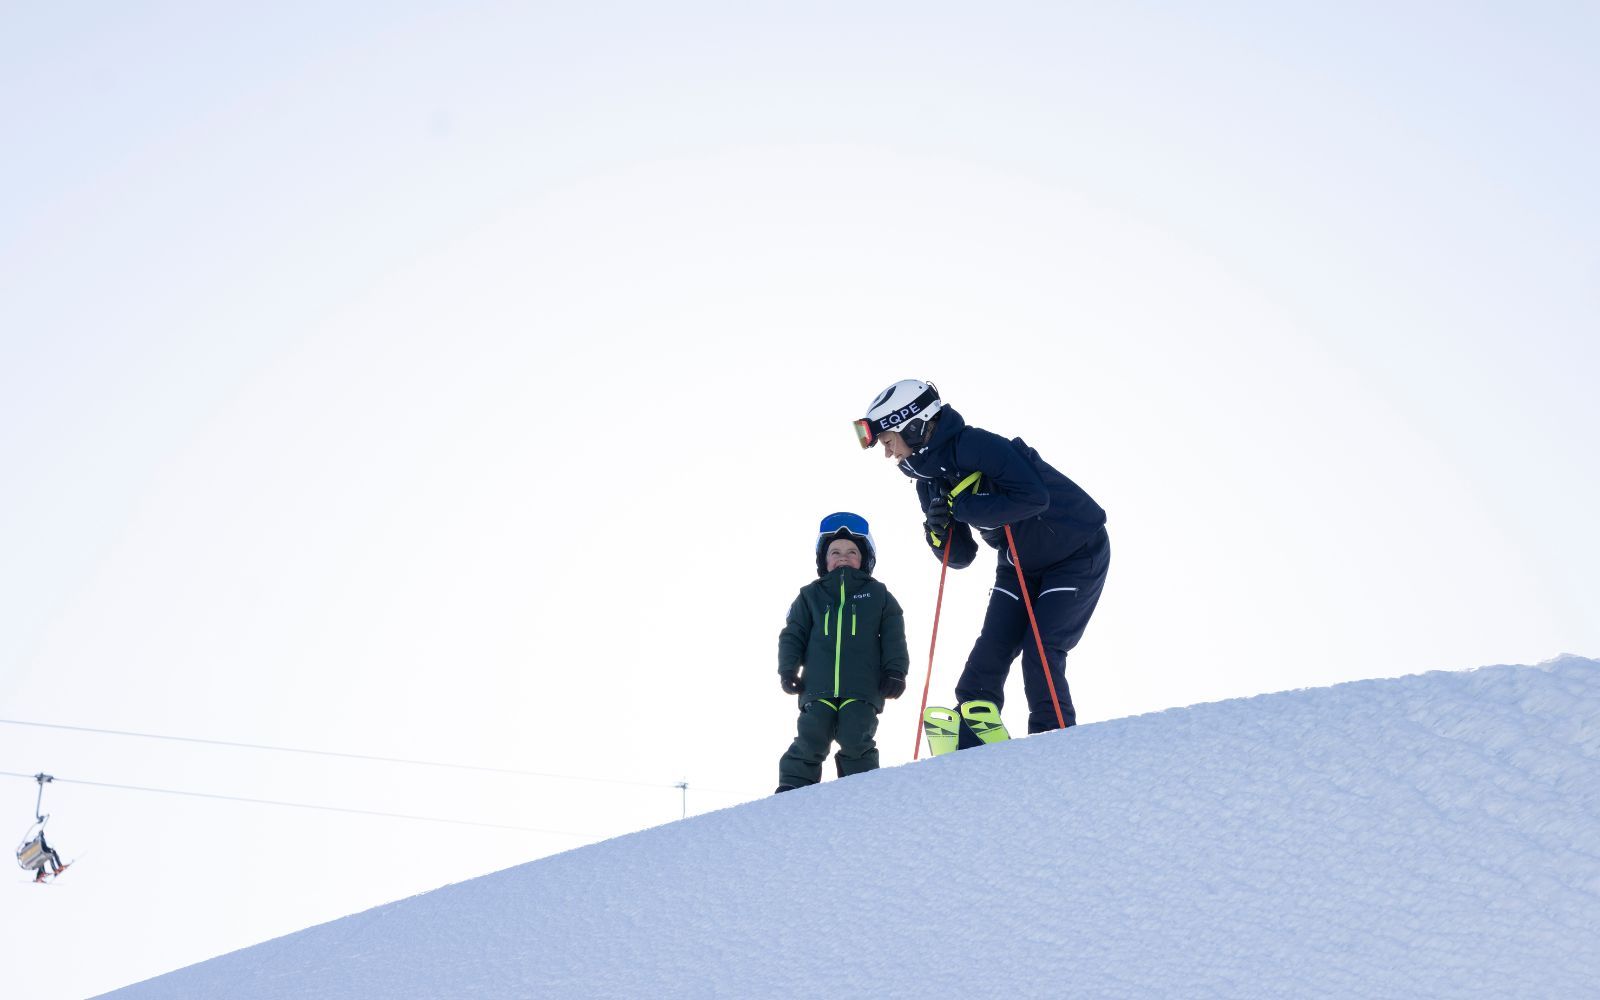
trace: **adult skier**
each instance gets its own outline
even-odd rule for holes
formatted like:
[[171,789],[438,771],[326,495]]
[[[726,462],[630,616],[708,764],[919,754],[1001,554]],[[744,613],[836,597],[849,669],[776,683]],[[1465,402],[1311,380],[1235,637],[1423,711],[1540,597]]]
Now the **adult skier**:
[[[1075,713],[1064,671],[1066,655],[1078,644],[1097,604],[1107,574],[1110,552],[1105,512],[1083,489],[1043,460],[1022,438],[1009,439],[966,423],[929,382],[902,379],[881,392],[854,426],[863,449],[881,444],[886,457],[914,482],[923,516],[923,535],[934,555],[958,570],[971,564],[978,552],[972,529],[999,552],[995,579],[981,630],[955,687],[959,702],[987,700],[1003,707],[1003,687],[1013,661],[1022,653],[1024,689],[1029,709],[1029,734],[1075,725]],[[1007,540],[1009,526],[1049,664],[1041,664]],[[959,747],[978,746],[981,741],[963,724]],[[1057,699],[1052,702],[1044,671],[1048,667]]]

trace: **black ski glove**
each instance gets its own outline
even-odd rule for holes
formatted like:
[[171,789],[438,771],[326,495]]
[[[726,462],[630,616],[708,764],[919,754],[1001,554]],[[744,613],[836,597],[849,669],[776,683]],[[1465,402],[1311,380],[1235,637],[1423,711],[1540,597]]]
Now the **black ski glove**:
[[787,673],[780,675],[780,682],[783,690],[788,694],[797,695],[802,692],[803,686],[800,678],[797,674]]
[[926,513],[923,527],[928,541],[936,548],[942,546],[948,534],[949,525],[951,521],[951,512],[948,503],[941,497],[933,502],[930,508]]
[[904,675],[892,674],[885,674],[880,682],[880,693],[887,699],[896,699],[902,695],[906,688],[906,680]]

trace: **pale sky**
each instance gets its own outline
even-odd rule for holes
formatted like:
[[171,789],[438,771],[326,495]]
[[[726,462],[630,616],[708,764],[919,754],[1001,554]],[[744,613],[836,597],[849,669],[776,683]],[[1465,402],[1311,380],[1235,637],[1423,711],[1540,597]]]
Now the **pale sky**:
[[[34,996],[81,996],[410,893],[679,816],[681,779],[697,812],[769,793],[795,711],[775,682],[775,638],[793,594],[810,579],[817,518],[851,508],[873,521],[881,578],[907,609],[914,691],[885,711],[879,737],[886,766],[910,759],[940,567],[920,543],[913,491],[879,454],[859,452],[848,424],[892,380],[930,378],[970,423],[1025,440],[1108,508],[1114,559],[1103,603],[1067,670],[1083,722],[1266,691],[1600,651],[1600,473],[1593,458],[1600,354],[1600,138],[1600,15],[1584,4],[1462,11],[1455,5],[1233,5],[1176,13],[1096,5],[858,5],[341,5],[0,6],[0,719],[554,773],[557,779],[464,772],[0,724],[0,772],[57,775],[45,798],[56,843],[83,863],[52,887],[0,892],[0,909],[98,956],[96,969],[30,969],[15,939],[0,944]],[[931,698],[946,701],[977,629],[993,570],[988,556],[948,579]],[[537,827],[550,835],[357,816],[103,787],[110,784]],[[32,819],[33,782],[0,776],[15,831]]]

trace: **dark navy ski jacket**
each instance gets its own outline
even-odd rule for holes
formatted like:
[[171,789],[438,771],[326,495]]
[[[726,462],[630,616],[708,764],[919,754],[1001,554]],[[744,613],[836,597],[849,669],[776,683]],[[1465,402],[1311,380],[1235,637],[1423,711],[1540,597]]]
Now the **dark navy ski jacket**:
[[914,480],[924,513],[945,500],[971,473],[980,473],[978,481],[955,496],[948,540],[937,545],[923,533],[938,558],[944,558],[942,544],[950,544],[950,566],[959,569],[971,564],[978,551],[969,529],[976,528],[986,544],[1000,551],[1001,565],[1011,565],[1003,526],[1010,524],[1024,570],[1032,576],[1068,558],[1098,533],[1106,521],[1105,511],[1081,488],[1046,462],[1020,438],[1008,439],[968,424],[948,404],[939,410],[930,442],[898,465],[903,473]]

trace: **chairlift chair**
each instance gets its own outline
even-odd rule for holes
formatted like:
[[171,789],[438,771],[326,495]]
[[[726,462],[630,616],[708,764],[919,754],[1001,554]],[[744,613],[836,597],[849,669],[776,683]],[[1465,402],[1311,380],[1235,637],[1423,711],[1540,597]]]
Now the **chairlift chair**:
[[50,848],[45,839],[45,826],[50,816],[41,813],[43,785],[53,780],[52,776],[41,773],[35,776],[39,784],[39,795],[35,810],[36,820],[27,829],[23,839],[15,851],[19,866],[26,870],[33,870],[42,874],[47,866],[55,867],[58,872],[61,866],[58,855]]
[[36,870],[44,868],[48,864],[49,848],[45,844],[43,825],[35,824],[38,828],[36,832],[31,825],[28,832],[33,835],[26,837],[18,847],[16,853],[19,866],[28,870]]

